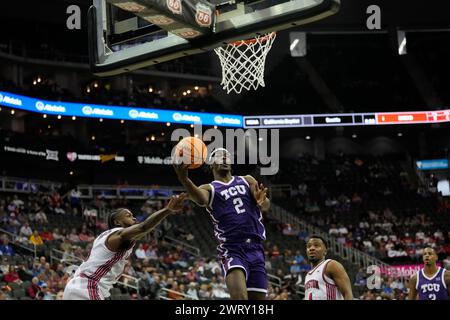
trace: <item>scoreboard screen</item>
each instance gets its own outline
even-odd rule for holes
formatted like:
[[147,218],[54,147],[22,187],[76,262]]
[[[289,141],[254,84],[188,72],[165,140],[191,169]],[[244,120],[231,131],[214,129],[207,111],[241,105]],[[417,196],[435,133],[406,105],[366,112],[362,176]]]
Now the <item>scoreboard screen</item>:
[[330,114],[291,115],[255,116],[244,116],[244,128],[277,128],[300,127],[353,126],[376,125],[418,124],[423,123],[437,123],[450,122],[450,110],[440,110],[438,111],[425,111],[403,112],[366,113],[352,113]]

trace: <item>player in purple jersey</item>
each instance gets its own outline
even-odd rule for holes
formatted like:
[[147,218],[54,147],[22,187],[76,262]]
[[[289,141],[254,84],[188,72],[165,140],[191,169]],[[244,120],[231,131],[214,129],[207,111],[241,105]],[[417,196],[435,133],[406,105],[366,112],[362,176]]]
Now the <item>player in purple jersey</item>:
[[191,199],[199,205],[205,207],[210,214],[214,227],[214,233],[219,243],[217,250],[231,299],[242,300],[264,300],[267,293],[267,275],[265,267],[265,260],[263,242],[265,238],[265,230],[262,220],[262,211],[268,211],[270,202],[266,195],[268,190],[250,175],[244,176],[232,176],[230,153],[225,149],[221,148],[213,151],[210,156],[212,172],[215,180],[208,184],[197,186],[188,178],[188,165],[183,164],[174,166],[179,180],[185,187]]
[[428,247],[424,249],[423,254],[424,267],[411,277],[409,284],[409,300],[449,300],[450,294],[450,272],[442,268],[437,267],[436,263],[438,256],[433,248]]

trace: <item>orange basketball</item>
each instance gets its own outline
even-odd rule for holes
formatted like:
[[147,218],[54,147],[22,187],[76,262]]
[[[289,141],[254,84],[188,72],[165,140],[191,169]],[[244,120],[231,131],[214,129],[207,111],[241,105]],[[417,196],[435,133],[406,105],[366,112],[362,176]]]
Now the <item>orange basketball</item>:
[[201,166],[205,162],[207,154],[207,148],[205,144],[201,139],[194,137],[185,137],[176,145],[175,150],[175,155],[178,159],[177,160],[182,163],[186,164],[190,164],[188,168],[191,169],[195,169]]

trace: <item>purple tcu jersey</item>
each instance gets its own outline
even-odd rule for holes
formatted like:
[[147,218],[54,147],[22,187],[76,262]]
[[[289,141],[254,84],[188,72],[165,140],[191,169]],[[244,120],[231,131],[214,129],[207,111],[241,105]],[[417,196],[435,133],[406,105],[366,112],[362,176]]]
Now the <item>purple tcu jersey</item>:
[[227,183],[216,181],[211,182],[210,185],[212,190],[210,198],[209,209],[214,225],[214,232],[216,237],[220,243],[235,243],[244,242],[248,239],[266,240],[264,224],[262,222],[262,214],[252,194],[248,183],[242,176],[233,176],[231,180]]
[[419,270],[417,274],[416,290],[417,290],[419,296],[419,300],[449,300],[449,295],[446,284],[444,279],[445,269],[439,268],[438,272],[434,276],[430,278],[425,275],[423,269]]

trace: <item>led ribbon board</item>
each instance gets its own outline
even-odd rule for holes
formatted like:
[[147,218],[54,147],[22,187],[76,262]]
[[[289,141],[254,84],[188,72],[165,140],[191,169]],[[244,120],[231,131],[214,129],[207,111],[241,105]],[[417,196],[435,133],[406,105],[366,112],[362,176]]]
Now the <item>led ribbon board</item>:
[[290,115],[248,116],[224,114],[219,114],[143,108],[62,102],[43,100],[0,91],[0,105],[22,110],[44,114],[81,117],[153,122],[167,122],[185,124],[196,124],[243,128],[275,128],[345,126],[384,125],[450,123],[450,110],[399,112],[357,113]]
[[155,122],[165,122],[185,124],[195,124],[223,126],[226,127],[237,127],[241,128],[243,125],[243,117],[239,115],[219,114],[180,111],[172,110],[164,110],[134,107],[127,107],[89,104],[49,101],[0,91],[0,105],[22,110],[44,114],[52,115],[71,116],[90,118],[115,119],[124,120]]
[[449,167],[449,163],[448,159],[432,159],[430,160],[420,160],[416,161],[416,163],[417,169],[422,170],[433,170],[448,169]]

